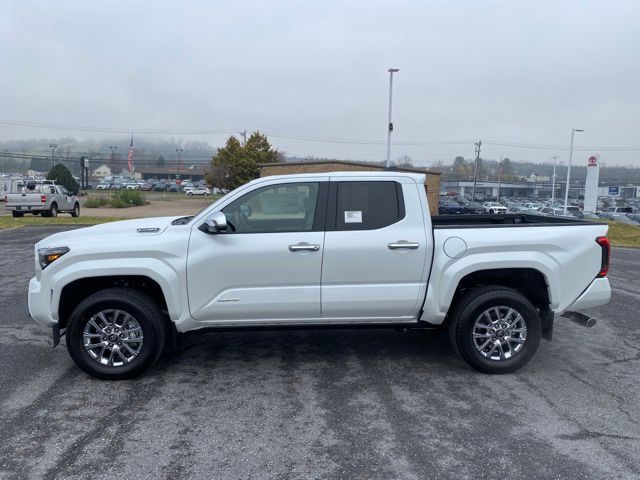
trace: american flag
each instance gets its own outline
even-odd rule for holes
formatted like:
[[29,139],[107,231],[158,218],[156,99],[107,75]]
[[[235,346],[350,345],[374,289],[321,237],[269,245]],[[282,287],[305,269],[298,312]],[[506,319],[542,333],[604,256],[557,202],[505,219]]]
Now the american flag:
[[132,133],[131,138],[130,147],[128,151],[128,167],[130,172],[134,172],[133,163],[134,154],[133,139],[133,135]]

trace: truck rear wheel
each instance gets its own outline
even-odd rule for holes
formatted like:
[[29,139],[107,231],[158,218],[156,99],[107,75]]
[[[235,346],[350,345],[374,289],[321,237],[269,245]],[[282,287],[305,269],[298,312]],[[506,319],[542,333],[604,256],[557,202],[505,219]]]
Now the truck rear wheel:
[[15,218],[20,218],[24,216],[24,213],[22,212],[12,211],[12,216]]
[[162,312],[156,302],[142,292],[118,287],[105,289],[90,296],[78,304],[70,316],[66,333],[67,348],[71,357],[82,370],[96,378],[113,380],[133,378],[141,374],[155,363],[161,354],[165,340],[165,320]]
[[58,208],[56,203],[53,203],[50,208],[48,216],[51,217],[57,217],[58,213]]
[[463,296],[454,307],[449,327],[450,337],[453,345],[463,359],[472,367],[482,372],[496,374],[509,373],[517,370],[526,364],[536,352],[541,338],[541,321],[536,309],[529,300],[517,291],[499,286],[490,286],[472,290]]

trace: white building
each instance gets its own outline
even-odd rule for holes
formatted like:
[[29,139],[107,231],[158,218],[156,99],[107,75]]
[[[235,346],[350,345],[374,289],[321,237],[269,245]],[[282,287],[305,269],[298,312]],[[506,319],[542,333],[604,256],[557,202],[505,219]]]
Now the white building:
[[102,178],[113,175],[112,174],[111,168],[104,164],[92,171],[92,176],[95,177]]

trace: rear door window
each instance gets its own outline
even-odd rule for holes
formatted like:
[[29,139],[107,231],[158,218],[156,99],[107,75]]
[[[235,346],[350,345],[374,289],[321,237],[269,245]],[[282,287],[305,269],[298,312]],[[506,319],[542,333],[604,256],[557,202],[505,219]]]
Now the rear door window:
[[395,223],[402,219],[405,214],[402,193],[402,187],[399,183],[392,181],[359,181],[347,182],[337,182],[336,195],[336,230],[370,230],[379,229]]

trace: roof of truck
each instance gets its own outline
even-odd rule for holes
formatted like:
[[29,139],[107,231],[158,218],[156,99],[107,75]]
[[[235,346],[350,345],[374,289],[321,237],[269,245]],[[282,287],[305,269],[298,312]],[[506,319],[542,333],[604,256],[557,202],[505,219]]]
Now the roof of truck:
[[391,179],[400,177],[411,178],[417,183],[424,183],[426,178],[426,173],[417,173],[402,171],[334,171],[332,172],[326,172],[318,173],[312,172],[295,174],[275,175],[262,177],[256,181],[267,178],[272,179],[282,178],[283,179],[317,177],[370,177],[374,178],[387,177]]

